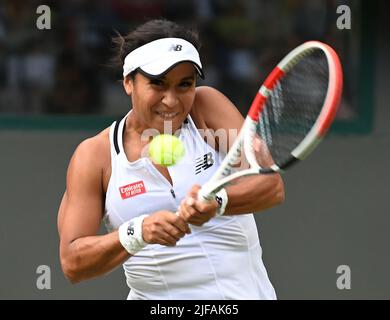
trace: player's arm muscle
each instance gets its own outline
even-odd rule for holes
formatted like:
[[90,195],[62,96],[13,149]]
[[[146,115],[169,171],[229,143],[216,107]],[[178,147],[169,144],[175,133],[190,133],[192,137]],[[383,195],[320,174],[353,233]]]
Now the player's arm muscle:
[[61,203],[58,218],[58,229],[60,237],[60,254],[61,264],[65,275],[72,282],[78,282],[82,280],[95,277],[106,273],[122,263],[129,255],[119,242],[117,232],[104,235],[97,235],[100,225],[103,213],[102,169],[99,163],[99,153],[101,149],[94,139],[88,139],[78,147],[70,162],[67,175],[67,188]]

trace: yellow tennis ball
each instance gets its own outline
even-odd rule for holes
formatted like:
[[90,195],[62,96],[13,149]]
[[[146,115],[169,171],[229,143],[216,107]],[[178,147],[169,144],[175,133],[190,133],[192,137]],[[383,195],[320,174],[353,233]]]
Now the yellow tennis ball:
[[159,164],[165,166],[171,166],[176,164],[185,154],[185,150],[183,144],[180,139],[173,135],[167,134],[160,134],[153,138],[149,145],[149,156],[154,163]]

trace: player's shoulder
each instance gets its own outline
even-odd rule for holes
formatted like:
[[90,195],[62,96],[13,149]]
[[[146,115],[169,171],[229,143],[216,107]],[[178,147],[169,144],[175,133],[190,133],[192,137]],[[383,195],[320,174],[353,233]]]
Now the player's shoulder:
[[106,149],[109,150],[109,128],[106,128],[106,129],[97,134],[97,135],[87,138],[81,142],[78,146],[75,152],[84,153],[95,155],[98,154],[102,152]]
[[196,88],[195,101],[195,105],[198,107],[202,107],[209,104],[215,99],[224,99],[228,100],[228,99],[223,93],[216,89],[212,87],[208,86],[200,86]]
[[197,111],[202,113],[204,112],[209,114],[213,111],[218,112],[227,108],[234,107],[233,103],[220,91],[212,87],[206,86],[201,86],[196,88],[196,92],[195,96],[194,107]]
[[74,152],[72,159],[72,162],[83,167],[96,168],[100,169],[105,167],[109,163],[110,157],[109,127],[105,129],[96,135],[88,138],[84,140],[79,144]]
[[242,116],[232,102],[220,91],[214,88],[206,86],[197,87],[193,109],[190,114],[207,128],[217,129],[226,125],[234,127],[239,126],[239,128],[242,121]]
[[196,124],[198,128],[202,128],[206,129],[207,127],[206,123],[207,119],[210,115],[217,114],[221,104],[225,104],[228,100],[221,92],[216,89],[212,87],[206,86],[198,86],[196,90],[194,103],[191,111],[191,115]]

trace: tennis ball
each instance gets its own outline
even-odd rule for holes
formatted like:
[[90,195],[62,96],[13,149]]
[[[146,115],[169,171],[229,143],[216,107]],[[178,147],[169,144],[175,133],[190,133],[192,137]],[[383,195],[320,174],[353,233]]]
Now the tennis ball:
[[159,164],[165,166],[171,166],[176,164],[185,154],[185,150],[183,144],[180,139],[173,135],[167,134],[160,134],[153,138],[149,145],[149,156],[154,163]]

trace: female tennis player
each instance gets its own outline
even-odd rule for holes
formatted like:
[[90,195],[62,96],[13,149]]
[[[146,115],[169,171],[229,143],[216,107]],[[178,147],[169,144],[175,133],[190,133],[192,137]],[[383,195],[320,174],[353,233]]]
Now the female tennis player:
[[[82,142],[75,151],[68,168],[66,190],[58,212],[58,227],[60,238],[60,257],[64,274],[73,283],[103,275],[122,264],[130,291],[127,299],[276,299],[275,292],[262,261],[262,251],[253,214],[280,204],[284,198],[284,186],[279,174],[246,177],[219,191],[211,201],[206,202],[197,200],[197,191],[216,171],[224,155],[235,137],[225,142],[211,133],[240,129],[244,120],[238,110],[222,93],[210,87],[196,87],[197,77],[204,77],[199,52],[200,44],[196,33],[167,20],[152,20],[142,25],[126,36],[117,38],[123,71],[123,88],[132,101],[132,108],[125,116],[97,135]],[[174,166],[164,167],[153,163],[143,153],[151,139],[145,139],[145,132],[152,130],[163,133],[167,126],[177,135],[184,145],[186,152],[184,158]],[[104,235],[97,235],[102,218],[109,232]]]

